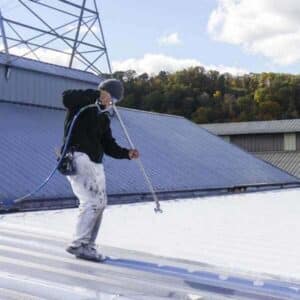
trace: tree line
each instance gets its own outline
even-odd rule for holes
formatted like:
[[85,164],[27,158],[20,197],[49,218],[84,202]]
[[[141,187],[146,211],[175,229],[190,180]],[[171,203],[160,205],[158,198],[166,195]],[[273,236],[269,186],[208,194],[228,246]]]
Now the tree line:
[[161,71],[158,75],[150,76],[146,73],[137,76],[136,71],[115,72],[114,77],[123,80],[125,87],[125,97],[120,106],[162,113],[180,115],[197,123],[231,122],[244,121],[267,120],[299,118],[300,114],[300,75],[273,73],[248,74],[237,76],[226,73],[222,74],[217,71],[207,71],[202,67],[195,67],[172,73]]

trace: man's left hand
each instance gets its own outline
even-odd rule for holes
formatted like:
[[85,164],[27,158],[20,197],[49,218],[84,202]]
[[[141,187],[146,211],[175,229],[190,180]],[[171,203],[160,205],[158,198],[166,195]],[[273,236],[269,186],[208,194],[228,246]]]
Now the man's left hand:
[[135,159],[139,158],[139,151],[136,149],[131,149],[129,150],[129,154],[128,154],[130,159]]

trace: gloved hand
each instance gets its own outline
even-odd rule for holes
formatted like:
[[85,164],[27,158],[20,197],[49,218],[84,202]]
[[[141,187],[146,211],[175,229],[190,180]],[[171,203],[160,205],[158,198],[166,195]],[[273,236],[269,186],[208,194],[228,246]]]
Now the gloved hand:
[[136,149],[131,149],[129,150],[129,154],[128,154],[130,159],[135,159],[139,158],[139,151]]

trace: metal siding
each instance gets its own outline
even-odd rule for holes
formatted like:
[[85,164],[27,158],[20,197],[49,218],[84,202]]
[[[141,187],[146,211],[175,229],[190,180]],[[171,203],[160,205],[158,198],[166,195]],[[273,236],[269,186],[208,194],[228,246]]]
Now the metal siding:
[[23,89],[24,83],[21,79],[21,73],[11,71],[10,74],[9,79],[5,82],[7,82],[6,89],[7,99],[3,99],[5,100],[9,100],[12,101],[16,100],[17,102],[20,97],[21,97],[20,93]]
[[231,137],[229,136],[222,136],[222,139],[225,141],[230,143],[231,141]]
[[[1,82],[0,98],[1,100],[47,106],[59,108],[62,108],[61,99],[62,92],[67,89],[78,89],[97,88],[97,84],[91,84],[80,81],[77,81],[73,79],[60,77],[56,77],[52,75],[33,71],[18,69],[12,69],[9,80],[3,79]],[[1,70],[4,74],[4,69],[2,66]]]
[[4,66],[0,64],[0,101],[3,98],[7,98],[7,95],[5,95],[5,91],[7,90],[6,88],[7,82],[5,78],[5,70]]
[[[24,85],[24,89],[26,96],[26,101],[31,102],[31,99],[34,99],[34,104],[39,104],[40,100],[36,97],[37,90],[41,88],[43,89],[43,87],[41,85],[42,76],[36,77],[38,76],[32,76],[36,74],[33,74],[31,71],[27,76],[26,71],[23,71],[22,73],[23,77],[22,75],[23,78],[21,79],[25,86]],[[22,95],[20,95],[19,101],[22,101]],[[26,80],[25,78],[26,75]]]
[[294,133],[285,133],[284,136],[284,151],[296,151],[296,134]]
[[[161,192],[199,190],[211,188],[226,188],[243,185],[251,185],[278,184],[294,182],[295,178],[281,171],[211,134],[183,118],[126,109],[119,109],[134,143],[141,153],[141,158],[143,162],[156,191]],[[64,111],[60,111],[34,107],[0,103],[0,158],[0,200],[6,200],[13,199],[32,190],[44,180],[56,164],[54,148],[60,145],[63,131]],[[104,162],[107,178],[108,193],[112,195],[121,194],[140,194],[149,192],[136,162],[126,160],[116,160],[106,156]],[[69,185],[64,177],[57,173],[44,189],[32,198],[44,199],[68,197],[74,197]],[[112,122],[113,134],[120,145],[127,147],[128,145],[117,119],[113,117]]]
[[235,135],[231,136],[231,142],[236,145],[250,152],[254,152],[277,151],[282,151],[284,146],[283,138],[283,134],[262,134],[258,135]]
[[296,138],[296,147],[297,151],[300,151],[300,133],[297,133]]
[[3,89],[5,77],[3,76],[5,76],[4,71],[4,65],[3,67],[0,63],[0,90],[1,90]]

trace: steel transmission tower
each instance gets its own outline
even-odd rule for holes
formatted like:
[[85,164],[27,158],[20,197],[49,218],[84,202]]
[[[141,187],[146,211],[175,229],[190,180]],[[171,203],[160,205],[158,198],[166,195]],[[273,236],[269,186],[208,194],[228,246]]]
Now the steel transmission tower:
[[98,75],[105,73],[111,73],[111,68],[100,18],[97,1],[95,0],[15,0],[19,8],[22,8],[22,20],[18,20],[6,17],[4,8],[0,14],[0,51],[6,54],[7,66],[19,57],[28,57],[42,61],[45,61],[63,65],[70,68],[75,68],[93,72]]

